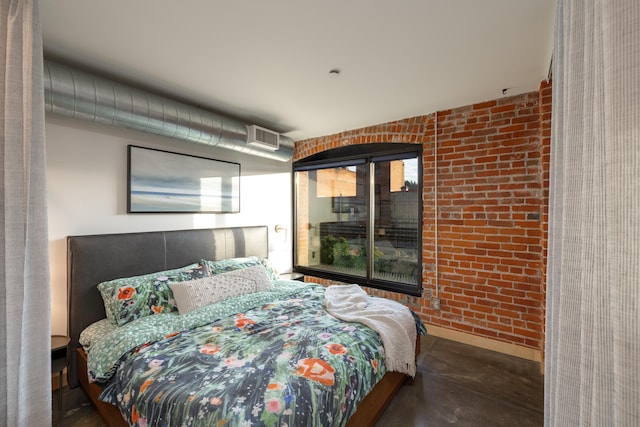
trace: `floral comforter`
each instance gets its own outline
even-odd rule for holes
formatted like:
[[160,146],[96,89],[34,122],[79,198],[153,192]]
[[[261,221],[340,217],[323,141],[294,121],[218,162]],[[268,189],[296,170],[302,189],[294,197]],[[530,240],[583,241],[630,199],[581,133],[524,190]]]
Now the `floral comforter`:
[[[295,426],[344,425],[361,400],[385,374],[383,345],[378,334],[364,325],[342,322],[327,314],[323,307],[324,287],[296,282],[276,287],[276,291],[259,293],[230,301],[229,308],[202,308],[193,317],[198,319],[194,327],[175,329],[162,338],[137,346],[117,361],[118,368],[108,382],[100,398],[119,407],[129,424],[140,426]],[[112,336],[113,344],[105,343],[92,347],[91,354],[100,346],[106,348],[117,346],[119,338]],[[160,319],[163,331],[169,330],[168,321]]]

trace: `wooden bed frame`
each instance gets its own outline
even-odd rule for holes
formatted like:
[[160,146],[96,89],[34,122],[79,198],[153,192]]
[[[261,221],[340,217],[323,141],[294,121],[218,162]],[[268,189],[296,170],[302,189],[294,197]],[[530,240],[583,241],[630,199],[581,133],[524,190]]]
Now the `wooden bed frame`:
[[[226,228],[77,236],[69,236],[67,240],[68,252],[67,262],[68,280],[69,332],[71,340],[69,345],[68,377],[70,388],[80,385],[107,424],[114,427],[127,425],[118,408],[98,399],[102,389],[99,384],[89,383],[87,371],[87,356],[79,342],[80,333],[90,324],[106,317],[103,302],[96,286],[104,281],[122,277],[127,277],[181,267],[204,259],[217,260],[236,257],[253,256],[268,257],[268,230],[266,226],[250,226]],[[408,377],[397,372],[388,372],[360,404],[348,423],[348,427],[372,426],[381,415],[390,401]],[[416,353],[420,348],[418,335]]]

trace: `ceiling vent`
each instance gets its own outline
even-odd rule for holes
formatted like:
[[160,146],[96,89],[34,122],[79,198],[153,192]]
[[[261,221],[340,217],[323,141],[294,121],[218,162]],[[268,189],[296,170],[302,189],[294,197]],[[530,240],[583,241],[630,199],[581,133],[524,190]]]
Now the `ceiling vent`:
[[279,149],[279,133],[254,125],[247,125],[247,144],[274,151]]
[[[285,162],[291,161],[294,149],[294,143],[292,139],[265,129],[248,136],[248,130],[255,128],[239,120],[202,109],[91,74],[60,64],[44,60],[44,91],[46,112],[149,133],[224,149],[234,150],[242,153]],[[257,141],[249,146],[248,141]]]

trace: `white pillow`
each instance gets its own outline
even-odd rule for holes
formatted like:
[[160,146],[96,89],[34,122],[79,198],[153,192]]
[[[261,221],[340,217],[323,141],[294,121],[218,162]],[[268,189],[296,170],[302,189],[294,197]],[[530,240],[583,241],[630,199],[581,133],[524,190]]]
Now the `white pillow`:
[[183,314],[208,305],[237,296],[271,289],[273,285],[264,266],[258,265],[252,267],[226,272],[203,278],[168,285],[172,291],[179,313]]

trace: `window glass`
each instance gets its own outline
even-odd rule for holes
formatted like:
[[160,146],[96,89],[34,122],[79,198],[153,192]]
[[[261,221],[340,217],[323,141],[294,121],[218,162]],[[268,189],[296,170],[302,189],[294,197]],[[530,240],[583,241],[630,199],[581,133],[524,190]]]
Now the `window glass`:
[[[294,204],[295,214],[294,269],[309,275],[419,295],[421,287],[421,243],[419,238],[421,226],[421,152],[413,145],[409,151],[387,153],[372,144],[368,149],[358,145],[360,156],[341,157],[340,149],[324,152],[323,159],[293,164],[295,181]],[[397,151],[397,144],[391,147]]]
[[297,186],[297,257],[299,265],[308,266],[327,271],[366,277],[366,259],[365,255],[367,206],[365,188],[366,164],[336,167],[296,172]]
[[418,236],[419,224],[418,211],[419,189],[417,183],[417,158],[409,159],[375,162],[375,183],[374,204],[375,208],[373,242],[374,240],[374,262],[373,277],[389,281],[416,284],[421,271],[419,267]]

